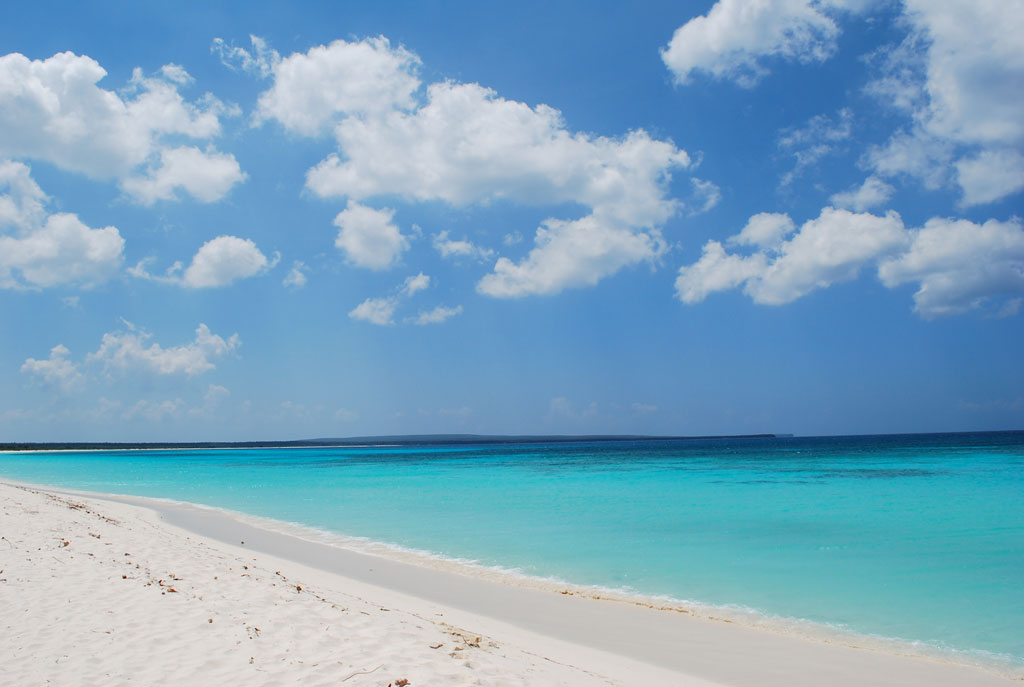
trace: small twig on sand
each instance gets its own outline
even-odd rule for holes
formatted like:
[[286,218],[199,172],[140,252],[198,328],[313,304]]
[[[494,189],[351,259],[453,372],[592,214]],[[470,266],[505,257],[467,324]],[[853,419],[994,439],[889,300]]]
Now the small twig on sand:
[[341,680],[342,683],[353,677],[357,675],[369,674],[374,672],[380,669],[384,665],[382,664],[371,670],[363,671],[356,671],[350,674],[346,677]]

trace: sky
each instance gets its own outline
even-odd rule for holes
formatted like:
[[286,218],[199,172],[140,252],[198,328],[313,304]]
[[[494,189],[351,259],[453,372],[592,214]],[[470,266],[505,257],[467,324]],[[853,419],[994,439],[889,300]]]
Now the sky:
[[1024,429],[1024,0],[736,0],[689,2],[419,2],[366,3],[4,3],[0,22],[0,441],[174,441],[287,439],[418,433],[705,435],[772,432],[805,435]]

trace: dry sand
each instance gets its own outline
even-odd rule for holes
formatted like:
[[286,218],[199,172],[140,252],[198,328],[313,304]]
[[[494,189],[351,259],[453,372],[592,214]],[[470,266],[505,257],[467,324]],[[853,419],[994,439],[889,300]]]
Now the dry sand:
[[780,685],[915,685],[979,687],[1020,684],[985,672],[938,662],[800,639],[687,614],[509,584],[352,551],[260,528],[219,511],[143,499],[73,494],[22,485],[0,484],[0,684],[23,685],[395,685],[580,685]]

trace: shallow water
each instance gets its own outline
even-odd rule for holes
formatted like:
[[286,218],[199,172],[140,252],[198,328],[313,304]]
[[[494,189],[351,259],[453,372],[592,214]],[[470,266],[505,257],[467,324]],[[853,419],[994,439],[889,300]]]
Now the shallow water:
[[530,445],[96,452],[0,455],[0,475],[17,480],[89,490],[167,498],[205,504],[546,577],[720,606],[742,607],[770,617],[798,619],[861,634],[905,640],[1016,674],[1024,670],[1024,435],[1019,433]]

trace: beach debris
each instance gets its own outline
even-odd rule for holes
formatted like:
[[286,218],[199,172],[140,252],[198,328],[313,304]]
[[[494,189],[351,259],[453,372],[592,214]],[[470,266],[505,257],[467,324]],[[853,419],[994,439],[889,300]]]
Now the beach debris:
[[62,540],[62,547],[66,547],[70,545],[70,541],[64,540]]
[[370,674],[378,670],[384,666],[382,664],[370,670],[358,671],[351,673],[347,676],[340,681],[344,682],[358,675]]
[[209,618],[207,622],[212,624],[214,622],[212,618]]
[[[410,684],[409,679],[401,678],[394,681],[394,687],[405,687]],[[389,687],[391,687],[390,685],[389,683]]]

